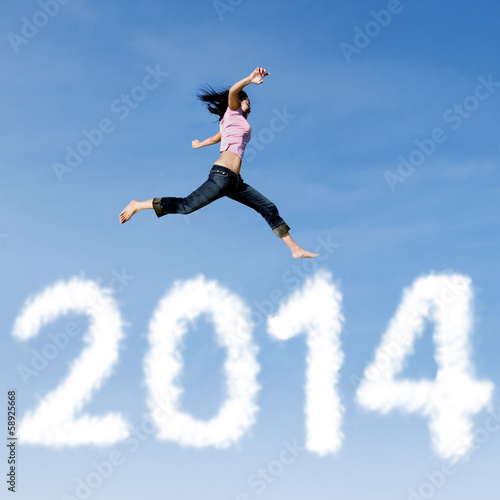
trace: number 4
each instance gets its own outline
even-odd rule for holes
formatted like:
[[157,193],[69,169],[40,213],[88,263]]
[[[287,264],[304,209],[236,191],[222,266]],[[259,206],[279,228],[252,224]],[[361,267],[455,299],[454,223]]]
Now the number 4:
[[[479,381],[475,378],[469,357],[471,352],[469,340],[472,320],[471,302],[472,294],[470,277],[458,275],[430,275],[416,280],[412,286],[404,292],[403,299],[382,340],[375,353],[373,362],[366,368],[364,377],[357,391],[357,400],[365,408],[385,414],[394,409],[419,413],[428,418],[433,448],[442,459],[457,460],[465,455],[472,445],[473,438],[471,417],[490,404],[494,385],[489,381]],[[435,380],[412,381],[394,379],[404,368],[404,358],[413,352],[415,340],[424,332],[425,318],[435,322],[434,336],[435,358],[438,368]]]

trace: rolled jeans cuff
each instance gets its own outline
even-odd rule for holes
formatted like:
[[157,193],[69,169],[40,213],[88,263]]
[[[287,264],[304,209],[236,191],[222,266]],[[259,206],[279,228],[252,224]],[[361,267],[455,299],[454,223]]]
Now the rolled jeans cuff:
[[290,227],[285,223],[283,223],[278,226],[274,228],[273,227],[273,232],[280,238],[281,238],[287,235],[290,229]]
[[159,217],[165,215],[161,203],[161,198],[154,198],[153,201],[153,208],[158,218]]

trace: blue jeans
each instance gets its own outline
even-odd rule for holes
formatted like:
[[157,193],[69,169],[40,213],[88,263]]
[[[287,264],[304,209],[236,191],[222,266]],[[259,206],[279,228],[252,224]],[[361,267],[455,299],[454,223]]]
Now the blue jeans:
[[266,221],[277,236],[281,238],[287,234],[290,228],[280,216],[277,207],[269,200],[256,190],[244,182],[240,175],[223,166],[213,165],[207,180],[198,188],[185,198],[165,197],[153,199],[153,207],[158,217],[168,214],[189,214],[222,197],[226,196],[256,210]]

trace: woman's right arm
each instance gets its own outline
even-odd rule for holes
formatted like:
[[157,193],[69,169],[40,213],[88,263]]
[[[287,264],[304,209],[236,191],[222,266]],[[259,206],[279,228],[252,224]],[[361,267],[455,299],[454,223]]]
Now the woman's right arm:
[[206,146],[215,144],[221,141],[221,135],[220,130],[216,135],[212,136],[201,142],[198,140],[193,140],[192,143],[192,147],[196,149]]
[[257,84],[261,84],[265,76],[270,74],[263,68],[256,68],[252,73],[252,74],[236,83],[230,88],[229,93],[228,102],[230,110],[237,110],[240,106],[239,93],[243,88],[251,83]]

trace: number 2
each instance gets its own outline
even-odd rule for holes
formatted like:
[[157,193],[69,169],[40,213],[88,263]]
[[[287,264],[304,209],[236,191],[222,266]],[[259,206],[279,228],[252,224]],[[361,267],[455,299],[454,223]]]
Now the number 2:
[[65,314],[74,313],[90,316],[89,330],[82,339],[88,344],[83,350],[79,358],[73,362],[70,372],[64,381],[55,389],[47,394],[34,411],[28,411],[19,424],[19,436],[23,443],[56,446],[75,446],[88,444],[105,445],[116,443],[126,438],[129,434],[129,427],[120,413],[109,413],[99,418],[85,414],[78,415],[93,393],[111,373],[113,365],[117,362],[119,343],[123,336],[121,316],[109,290],[103,289],[91,281],[74,278],[67,282],[59,282],[47,288],[32,300],[28,301],[24,309],[16,320],[13,330],[13,336],[23,341],[36,337],[44,325]]

